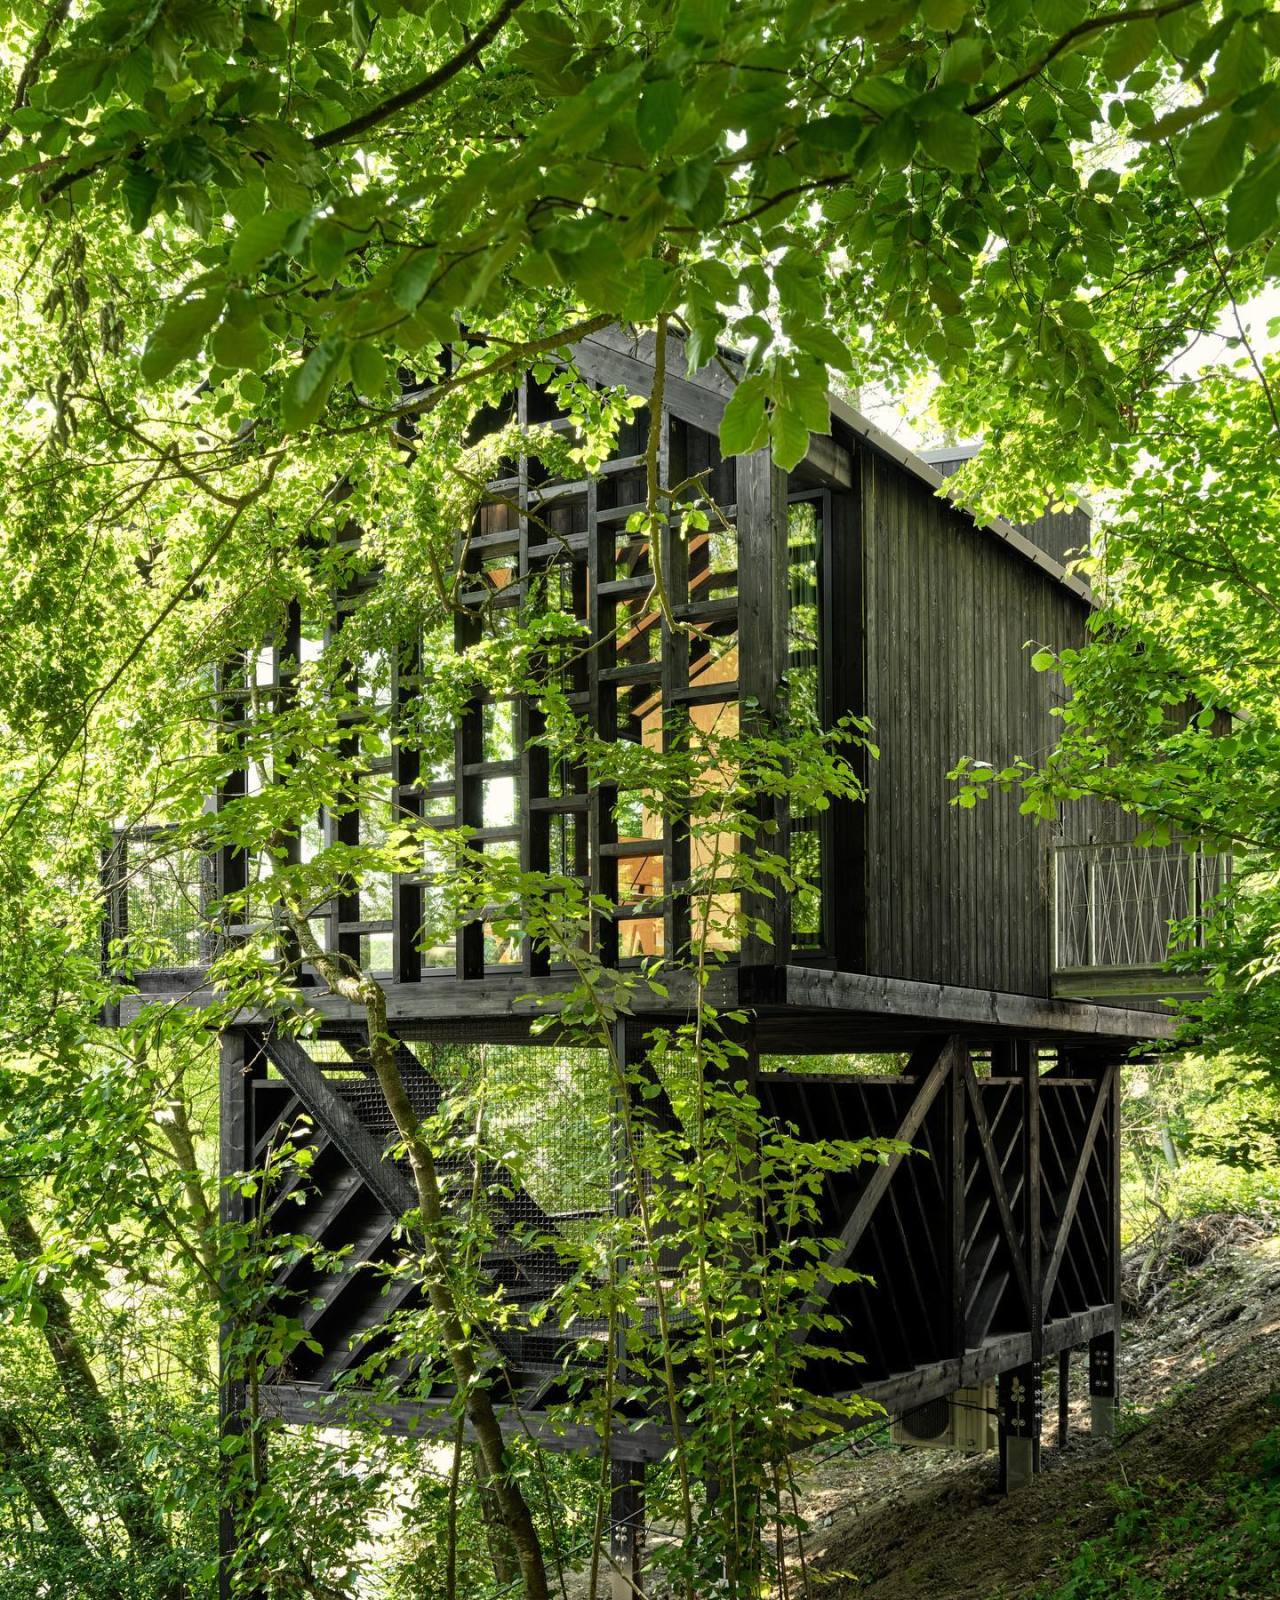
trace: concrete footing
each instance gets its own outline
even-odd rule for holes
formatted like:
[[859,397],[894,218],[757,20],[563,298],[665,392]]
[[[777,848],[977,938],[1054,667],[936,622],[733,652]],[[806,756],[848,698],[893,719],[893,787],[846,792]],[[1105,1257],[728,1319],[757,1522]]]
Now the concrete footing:
[[1091,1432],[1098,1437],[1110,1438],[1114,1436],[1116,1423],[1117,1403],[1115,1397],[1094,1395],[1090,1397],[1090,1420]]

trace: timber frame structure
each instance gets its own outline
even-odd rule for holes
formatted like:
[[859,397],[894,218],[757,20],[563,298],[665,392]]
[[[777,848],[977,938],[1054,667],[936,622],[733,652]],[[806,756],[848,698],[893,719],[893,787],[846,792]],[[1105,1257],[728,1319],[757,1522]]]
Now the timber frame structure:
[[[643,501],[643,412],[594,479],[552,482],[532,456],[515,460],[463,545],[473,593],[494,615],[548,578],[594,643],[575,666],[569,695],[593,728],[610,738],[658,738],[670,718],[736,718],[743,703],[768,719],[784,692],[810,694],[825,726],[849,711],[871,717],[882,756],[864,767],[867,802],[776,821],[791,850],[805,850],[820,891],[806,903],[761,901],[771,938],[746,937],[714,975],[714,1000],[744,1010],[750,1081],[766,1113],[809,1134],[897,1137],[924,1153],[830,1177],[822,1194],[823,1229],[840,1244],[833,1260],[870,1280],[825,1290],[863,1359],[857,1391],[897,1415],[994,1378],[1009,1483],[1024,1481],[1038,1460],[1042,1366],[1087,1348],[1096,1426],[1107,1427],[1115,1404],[1119,1297],[1119,1075],[1125,1058],[1172,1027],[1146,987],[1130,987],[1133,1005],[1100,1004],[1083,967],[1065,999],[1055,985],[1055,849],[1125,845],[1124,818],[1082,805],[1049,836],[1000,794],[970,814],[950,806],[945,773],[966,753],[1002,760],[1049,745],[1058,690],[1025,664],[1027,638],[1058,648],[1081,640],[1092,596],[1035,537],[1056,524],[978,526],[939,494],[943,476],[834,399],[831,431],[790,476],[764,450],[723,462],[715,432],[735,381],[730,362],[667,377],[661,481],[698,479],[720,518],[709,534],[685,536],[680,503],[665,507],[664,554],[676,631],[654,613],[648,548],[626,525]],[[223,1176],[257,1167],[280,1130],[303,1112],[313,1123],[315,1160],[304,1199],[279,1225],[349,1252],[344,1268],[323,1275],[304,1263],[281,1270],[281,1301],[300,1305],[321,1354],[299,1353],[264,1390],[263,1403],[287,1422],[341,1425],[354,1376],[396,1310],[421,1302],[415,1284],[376,1275],[414,1198],[405,1170],[386,1156],[393,1130],[364,1055],[362,1015],[344,1001],[315,992],[320,1034],[304,1045],[247,1016],[224,1033],[220,1076]],[[617,909],[592,932],[607,963],[635,963],[687,940],[690,842],[676,815],[653,815],[545,758],[532,704],[496,707],[479,698],[460,717],[451,772],[425,772],[404,744],[383,759],[395,806],[424,825],[470,826],[474,849],[511,851],[528,870],[571,870]],[[564,982],[529,941],[505,947],[482,920],[431,943],[422,936],[433,885],[426,873],[398,875],[381,899],[343,892],[321,911],[326,945],[379,972],[406,1085],[421,1114],[440,1105],[448,1052],[485,1046],[533,1053],[555,1047],[531,1031],[541,996]],[[513,1244],[521,1220],[551,1234],[607,1204],[607,1189],[563,1209],[496,1169],[498,1243],[489,1268],[517,1303],[536,1303],[556,1284],[555,1254]],[[614,1439],[614,1559],[639,1574],[643,1465],[669,1446],[657,1418],[621,1415]],[[511,1427],[532,1428],[557,1394],[562,1338],[542,1330],[501,1336]],[[582,343],[572,358],[583,379],[650,394],[653,343],[615,328]],[[223,699],[247,714],[246,670],[269,692],[286,694],[303,645],[297,616],[262,659],[224,674]],[[619,1058],[634,1061],[650,1031],[682,1023],[694,996],[676,984],[615,1027]],[[165,995],[201,1000],[201,949],[189,942],[185,963],[144,975],[123,1016]],[[413,1434],[456,1426],[451,1393],[384,1403],[386,1425]],[[515,421],[559,425],[550,396],[530,378],[511,397]],[[251,864],[227,848],[205,895],[245,890]],[[869,1052],[900,1054],[901,1074],[869,1077],[848,1062]],[[109,892],[111,933],[125,937],[136,919],[124,889]],[[394,704],[409,707],[421,685],[402,661],[391,684]],[[812,1364],[817,1394],[848,1388],[848,1369]],[[360,816],[325,818],[325,839],[359,842]],[[547,1434],[557,1448],[599,1448],[595,1431]],[[248,1203],[224,1184],[224,1218],[243,1221]],[[481,622],[459,619],[457,648],[477,642]],[[245,1396],[228,1384],[224,1420],[232,1428]],[[232,773],[219,806],[245,792],[244,773]],[[1165,928],[1172,911],[1143,903],[1140,914]],[[557,1071],[589,1071],[566,1044]],[[1133,918],[1135,906],[1117,900],[1107,915]]]

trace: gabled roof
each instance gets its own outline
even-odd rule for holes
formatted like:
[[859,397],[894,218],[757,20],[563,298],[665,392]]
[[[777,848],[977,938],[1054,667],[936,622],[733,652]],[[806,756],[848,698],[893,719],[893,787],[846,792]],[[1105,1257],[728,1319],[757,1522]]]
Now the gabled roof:
[[[622,385],[633,393],[644,396],[651,391],[655,337],[651,332],[635,334],[616,324],[587,337],[574,346],[574,359],[581,373],[599,382]],[[664,402],[674,415],[705,431],[716,433],[724,410],[736,387],[740,358],[732,351],[720,350],[715,360],[695,372],[673,370],[684,364],[668,362]],[[946,478],[925,457],[906,448],[839,396],[828,393],[831,415],[871,448],[889,458],[946,498]],[[999,539],[1018,555],[1088,603],[1094,604],[1093,590],[1002,517],[981,523],[962,507],[956,507],[972,521],[975,531]],[[832,469],[830,442],[824,451],[816,439],[808,459],[828,477]],[[951,460],[954,453],[943,453],[938,459]],[[669,336],[677,345],[683,342],[675,334]]]

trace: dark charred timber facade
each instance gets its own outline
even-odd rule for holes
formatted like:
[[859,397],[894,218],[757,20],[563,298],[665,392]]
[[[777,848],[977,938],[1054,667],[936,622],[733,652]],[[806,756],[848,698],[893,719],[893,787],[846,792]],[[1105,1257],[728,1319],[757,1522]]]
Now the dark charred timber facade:
[[[567,689],[593,728],[618,739],[658,740],[674,711],[696,728],[736,728],[740,705],[767,719],[783,690],[810,694],[828,726],[848,711],[870,717],[880,758],[865,762],[866,802],[781,820],[790,845],[815,867],[821,893],[802,903],[762,904],[774,936],[730,951],[714,979],[717,1001],[746,1009],[750,1073],[765,1111],[816,1136],[894,1135],[926,1153],[830,1178],[823,1196],[823,1230],[841,1241],[836,1261],[875,1280],[830,1291],[862,1356],[859,1388],[896,1412],[1000,1375],[1032,1404],[1005,1432],[1035,1442],[1041,1363],[1088,1344],[1099,1397],[1114,1395],[1112,1349],[1118,1325],[1118,1072],[1133,1045],[1168,1032],[1162,1015],[1054,997],[1054,847],[1124,841],[1118,821],[1094,810],[1039,829],[1001,795],[969,812],[952,806],[947,773],[960,757],[1034,757],[1054,741],[1055,679],[1029,669],[1027,641],[1057,648],[1082,641],[1091,597],[1030,535],[1000,523],[983,529],[937,494],[941,476],[835,401],[830,432],[789,476],[765,452],[721,462],[715,434],[734,379],[719,367],[688,376],[676,350],[664,402],[662,482],[702,473],[718,512],[709,532],[686,532],[673,505],[663,535],[676,633],[652,611],[649,553],[626,521],[643,503],[644,412],[589,482],[552,482],[532,457],[515,461],[466,545],[468,580],[494,617],[537,576],[591,632]],[[250,1018],[223,1040],[222,1163],[228,1175],[259,1165],[276,1131],[305,1111],[315,1127],[315,1160],[301,1206],[272,1198],[272,1223],[350,1253],[329,1275],[302,1261],[280,1273],[281,1304],[300,1305],[321,1353],[303,1352],[268,1386],[267,1402],[292,1421],[340,1419],[339,1393],[418,1290],[365,1270],[394,1256],[393,1228],[414,1199],[406,1170],[386,1157],[392,1125],[362,1056],[362,1017],[341,1001],[320,995],[321,1035],[303,1047]],[[393,806],[421,820],[474,828],[473,848],[515,853],[526,868],[576,872],[618,909],[594,931],[607,960],[625,965],[681,946],[691,844],[680,823],[550,760],[527,741],[539,730],[533,705],[477,701],[462,714],[451,769],[425,772],[407,750],[385,759]],[[456,1053],[484,1045],[527,1054],[527,1071],[540,1071],[531,995],[563,983],[531,943],[503,943],[485,923],[429,938],[433,882],[426,871],[336,898],[324,913],[327,941],[381,975],[411,1099],[423,1114],[439,1105]],[[489,1270],[516,1308],[544,1301],[563,1270],[554,1250],[518,1246],[521,1221],[552,1237],[611,1203],[608,1172],[541,1189],[487,1168],[478,1178],[502,1200]],[[504,1368],[528,1423],[555,1394],[564,1338],[548,1327],[521,1332],[518,1316],[499,1338]],[[616,331],[575,352],[584,379],[649,395],[650,347]],[[539,1129],[552,1167],[579,1097],[593,1094],[591,1052],[563,1046],[555,1066],[556,1103]],[[618,1053],[634,1059],[648,1030],[684,1019],[692,997],[676,986],[616,1028]],[[386,1406],[389,1423],[409,1431],[453,1426],[448,1391]],[[297,625],[249,670],[282,695],[304,644]],[[662,1454],[660,1421],[635,1417],[613,1445],[620,1460]],[[850,1073],[849,1056],[900,1051],[907,1066],[893,1078]],[[521,422],[556,421],[547,394],[530,381],[514,401]],[[216,894],[243,888],[250,865],[230,851],[217,862]],[[356,843],[370,818],[324,819],[322,836]],[[151,973],[141,989],[182,991],[200,983],[193,973]],[[848,1371],[813,1366],[817,1392],[848,1388]],[[421,688],[403,666],[390,691],[406,707]],[[123,893],[112,897],[113,932],[127,932],[132,914]],[[780,1057],[830,1058],[830,1070],[791,1071]],[[466,649],[481,625],[462,618],[455,643]],[[246,704],[243,681],[230,672],[223,690]]]

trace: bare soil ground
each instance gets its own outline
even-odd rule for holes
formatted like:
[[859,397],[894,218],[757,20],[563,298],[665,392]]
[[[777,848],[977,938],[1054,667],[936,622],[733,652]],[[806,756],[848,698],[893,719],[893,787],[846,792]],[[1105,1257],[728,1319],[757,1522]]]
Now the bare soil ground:
[[[1129,1262],[1126,1277],[1127,1319],[1121,1355],[1122,1418],[1116,1443],[1098,1442],[1089,1435],[1082,1359],[1077,1358],[1072,1389],[1072,1434],[1066,1451],[1056,1449],[1056,1396],[1047,1393],[1043,1471],[1034,1485],[1008,1498],[998,1495],[995,1460],[883,1447],[805,1462],[801,1476],[802,1503],[814,1529],[807,1542],[810,1596],[836,1600],[1011,1600],[1032,1594],[1084,1540],[1104,1531],[1114,1516],[1109,1483],[1209,1478],[1224,1459],[1277,1424],[1269,1398],[1280,1386],[1280,1241],[1250,1218],[1205,1218],[1181,1228],[1160,1268],[1143,1276],[1139,1259]],[[1270,1599],[1280,1597],[1280,1574]]]

